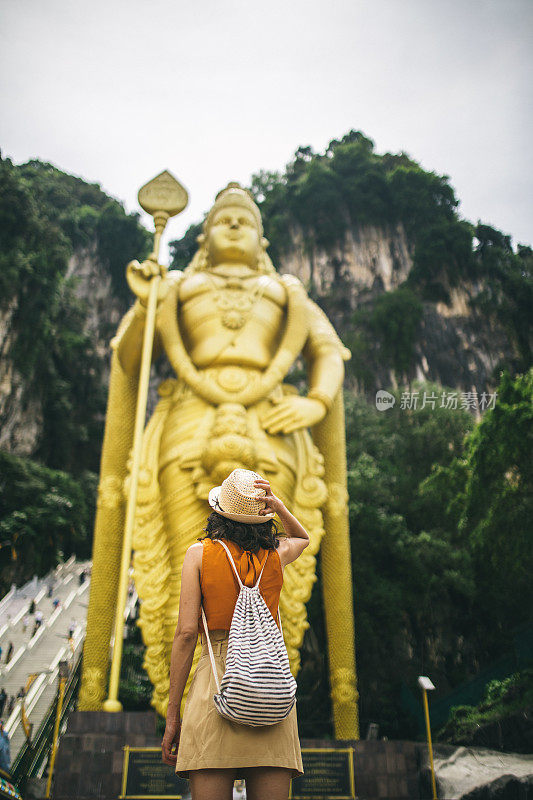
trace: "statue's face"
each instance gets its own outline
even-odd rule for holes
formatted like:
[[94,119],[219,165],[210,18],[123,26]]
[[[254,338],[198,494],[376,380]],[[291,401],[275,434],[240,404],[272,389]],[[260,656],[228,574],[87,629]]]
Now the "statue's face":
[[214,216],[207,234],[207,246],[212,266],[222,263],[238,263],[256,267],[260,249],[260,234],[253,213],[242,206],[234,205],[219,209]]

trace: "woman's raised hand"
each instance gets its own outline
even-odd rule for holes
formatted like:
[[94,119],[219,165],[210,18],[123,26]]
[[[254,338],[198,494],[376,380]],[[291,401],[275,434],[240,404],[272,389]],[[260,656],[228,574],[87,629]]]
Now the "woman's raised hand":
[[258,497],[258,499],[266,501],[264,508],[259,511],[259,515],[264,515],[272,513],[276,513],[279,515],[285,508],[284,502],[273,494],[269,481],[262,478],[254,481],[254,486],[265,491],[266,493],[265,497]]

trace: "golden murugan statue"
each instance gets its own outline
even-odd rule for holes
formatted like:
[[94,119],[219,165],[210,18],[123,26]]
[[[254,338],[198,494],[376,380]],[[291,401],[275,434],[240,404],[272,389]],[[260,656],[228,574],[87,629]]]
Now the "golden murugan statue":
[[[105,697],[110,638],[114,612],[137,385],[149,279],[155,268],[163,274],[158,296],[154,358],[164,350],[176,376],[159,385],[160,398],[144,432],[133,540],[134,579],[141,602],[139,622],[146,648],[144,665],[154,687],[152,705],[164,716],[168,700],[170,652],[178,615],[181,571],[186,550],[198,538],[209,512],[208,492],[238,466],[260,472],[307,529],[311,543],[299,559],[286,567],[280,605],[285,639],[293,674],[299,672],[299,651],[307,625],[306,608],[315,579],[316,554],[321,547],[321,567],[336,738],[358,738],[351,567],[347,507],[343,389],[344,361],[349,355],[324,313],[310,300],[297,277],[277,274],[267,254],[259,209],[248,192],[233,182],[218,195],[204,223],[196,254],[185,271],[167,271],[154,262],[130,263],[126,274],[137,301],[123,319],[112,343],[113,355],[94,544],[92,579],[79,710],[99,710]],[[305,397],[283,381],[300,354],[307,363],[310,389]],[[184,700],[201,650],[197,646]]]

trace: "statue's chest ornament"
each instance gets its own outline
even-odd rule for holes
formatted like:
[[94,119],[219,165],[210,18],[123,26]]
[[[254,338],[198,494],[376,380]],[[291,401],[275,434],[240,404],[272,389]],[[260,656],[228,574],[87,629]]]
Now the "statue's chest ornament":
[[[291,276],[282,276],[281,283],[286,293],[286,318],[281,339],[266,370],[246,370],[247,375],[254,374],[257,380],[247,380],[245,386],[240,373],[233,372],[222,375],[220,383],[212,377],[207,369],[198,370],[193,363],[185,347],[178,324],[179,310],[179,282],[175,285],[161,304],[157,325],[164,349],[176,374],[195,393],[213,406],[235,401],[235,393],[239,392],[239,402],[247,408],[266,398],[283,379],[303,348],[309,332],[309,321],[307,311],[307,298],[299,281]],[[258,301],[267,293],[273,279],[268,276],[261,276],[249,292],[236,289],[235,277],[227,275],[216,276],[234,280],[224,281],[224,285],[215,284],[214,276],[204,273],[213,289],[208,299],[214,300],[216,293],[222,302],[231,297],[232,292],[239,292],[239,298],[244,294],[252,298],[248,311],[242,312],[244,326],[256,308]],[[221,341],[219,353],[211,359],[212,366],[221,352],[244,333],[244,328],[237,328],[231,333],[219,337]],[[274,305],[282,305],[274,299]]]
[[220,316],[223,326],[231,330],[237,330],[243,327],[249,318],[254,307],[264,294],[268,281],[267,276],[261,276],[250,290],[242,279],[234,277],[225,278],[223,285],[218,283],[209,275],[213,288],[213,295],[216,305],[220,312]]

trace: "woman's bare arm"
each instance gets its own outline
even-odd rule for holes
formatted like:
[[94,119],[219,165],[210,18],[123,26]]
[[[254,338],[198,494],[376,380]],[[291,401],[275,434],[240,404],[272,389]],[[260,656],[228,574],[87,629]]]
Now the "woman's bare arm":
[[283,568],[290,563],[298,558],[309,543],[309,536],[306,530],[292,513],[287,509],[282,500],[274,495],[268,481],[263,478],[254,482],[255,487],[265,489],[265,507],[260,511],[260,515],[268,514],[273,512],[277,514],[283,526],[285,532],[288,538],[280,542],[278,549],[280,560]]
[[[181,582],[179,616],[172,647],[170,669],[170,685],[165,734],[162,743],[162,758],[165,763],[175,766],[181,726],[180,710],[183,694],[192,664],[193,656],[198,636],[198,618],[201,602],[200,574],[202,557],[202,543],[197,543],[188,548],[183,563]],[[175,753],[172,753],[172,746],[176,744]]]

